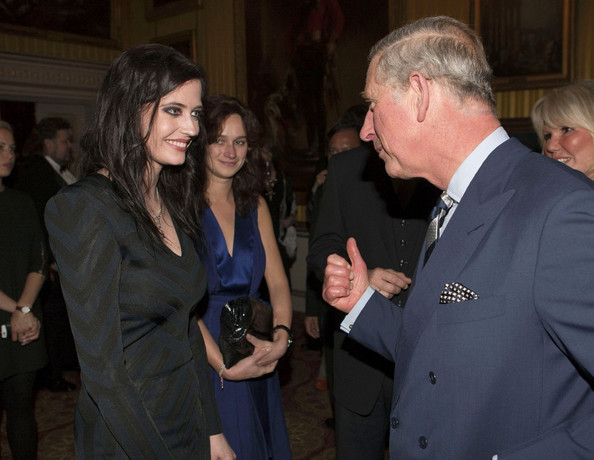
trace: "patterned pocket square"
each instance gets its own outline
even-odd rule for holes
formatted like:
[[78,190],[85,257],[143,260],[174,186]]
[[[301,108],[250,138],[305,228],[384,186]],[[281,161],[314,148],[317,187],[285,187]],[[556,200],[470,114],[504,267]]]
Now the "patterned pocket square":
[[440,295],[440,304],[447,304],[466,301],[469,300],[478,299],[479,297],[477,293],[457,282],[452,283],[447,283],[444,285],[444,289]]

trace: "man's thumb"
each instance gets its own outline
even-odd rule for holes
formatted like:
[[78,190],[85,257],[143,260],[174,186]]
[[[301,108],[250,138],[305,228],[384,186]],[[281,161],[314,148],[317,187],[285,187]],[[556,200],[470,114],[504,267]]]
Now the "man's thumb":
[[352,236],[347,241],[347,247],[346,245],[348,255],[351,262],[351,267],[358,265],[363,262],[362,257],[357,246],[356,241]]

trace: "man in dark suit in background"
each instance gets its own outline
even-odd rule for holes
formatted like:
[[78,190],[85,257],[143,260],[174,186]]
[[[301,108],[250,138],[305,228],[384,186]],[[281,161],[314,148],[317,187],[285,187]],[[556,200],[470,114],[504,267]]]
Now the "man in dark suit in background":
[[586,176],[530,150],[506,134],[498,121],[490,83],[492,74],[479,37],[471,28],[449,17],[420,19],[391,33],[372,48],[364,95],[370,104],[361,137],[373,143],[390,177],[424,177],[444,192],[425,242],[427,252],[420,260],[405,309],[397,308],[381,295],[382,286],[371,288],[366,266],[353,238],[346,243],[350,263],[335,253],[328,258],[323,295],[330,304],[349,314],[340,326],[354,339],[395,362],[393,404],[390,420],[390,455],[392,459],[594,459],[594,291],[594,185]]
[[[408,283],[413,274],[427,227],[427,217],[439,193],[433,186],[421,179],[406,180],[390,179],[386,173],[383,162],[367,144],[358,148],[335,155],[331,159],[307,260],[317,277],[322,280],[327,257],[334,252],[346,256],[345,248],[348,237],[355,237],[368,263],[371,285],[383,287],[382,294],[396,306],[403,307],[406,301]],[[333,382],[337,446],[337,458],[341,460],[351,459],[384,460],[385,454],[393,387],[393,363],[351,339],[336,327],[345,316],[341,313],[332,326],[334,337],[334,377]]]
[[[334,414],[333,377],[333,334],[339,323],[336,319],[340,313],[326,304],[323,300],[321,295],[323,278],[319,279],[314,272],[314,268],[308,265],[306,279],[305,316],[305,329],[307,334],[314,339],[320,340],[322,348],[322,360],[320,372],[315,384],[316,388],[321,391],[328,390],[333,414]],[[362,142],[359,136],[359,132],[363,124],[366,106],[354,106],[347,110],[328,132],[327,153],[317,161],[314,173],[315,178],[310,191],[311,195],[307,205],[307,216],[309,233],[308,244],[308,253],[313,239],[328,170],[328,161],[333,156],[360,146]],[[335,425],[334,417],[326,419],[326,425],[334,429]]]
[[[49,117],[41,120],[33,129],[24,146],[25,159],[17,170],[15,187],[29,194],[33,199],[40,217],[47,242],[47,232],[44,222],[44,212],[47,201],[63,187],[75,181],[75,176],[66,168],[71,161],[72,147],[72,132],[70,123],[65,119],[57,117]],[[41,294],[41,299],[44,316],[44,323],[49,360],[48,366],[42,374],[42,383],[51,391],[58,392],[75,390],[75,385],[63,379],[62,374],[66,367],[72,367],[77,365],[72,335],[53,257],[50,253],[50,269]]]

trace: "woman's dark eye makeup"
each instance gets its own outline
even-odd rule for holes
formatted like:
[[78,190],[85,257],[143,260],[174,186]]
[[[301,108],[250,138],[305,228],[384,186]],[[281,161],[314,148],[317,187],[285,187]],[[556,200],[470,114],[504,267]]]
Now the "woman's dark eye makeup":
[[162,109],[165,111],[165,112],[171,115],[178,115],[182,112],[181,111],[179,107],[171,106],[167,106]]

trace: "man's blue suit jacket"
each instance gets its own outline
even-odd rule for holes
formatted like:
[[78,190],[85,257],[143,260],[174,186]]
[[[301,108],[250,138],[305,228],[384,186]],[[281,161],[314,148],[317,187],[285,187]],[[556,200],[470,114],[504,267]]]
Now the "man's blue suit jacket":
[[[594,459],[594,186],[584,175],[528,150],[512,138],[493,151],[473,178],[427,264],[418,270],[406,308],[398,308],[375,292],[353,325],[350,336],[396,362],[395,383],[390,435],[390,459],[491,459],[495,453],[502,459]],[[440,295],[446,283],[458,282],[477,293],[479,299],[440,305]]]

